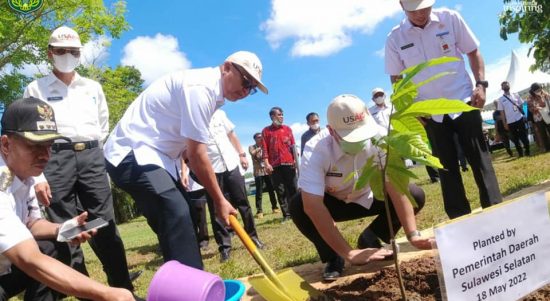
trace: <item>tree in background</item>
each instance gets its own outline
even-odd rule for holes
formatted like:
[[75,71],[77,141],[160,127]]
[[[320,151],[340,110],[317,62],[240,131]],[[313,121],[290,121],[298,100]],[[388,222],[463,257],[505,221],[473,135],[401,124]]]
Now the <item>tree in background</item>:
[[533,51],[533,56],[536,62],[530,67],[530,71],[540,70],[546,72],[550,71],[550,17],[550,0],[523,1],[511,0],[504,0],[504,9],[499,18],[500,26],[500,35],[503,40],[507,40],[508,34],[517,33],[519,41],[523,43],[531,44],[528,55]]
[[125,19],[126,2],[121,0],[115,1],[111,8],[107,8],[101,0],[53,0],[45,1],[40,9],[32,13],[24,15],[13,10],[4,2],[0,7],[0,89],[0,100],[6,105],[21,95],[23,90],[28,82],[28,78],[20,74],[19,69],[28,64],[40,65],[47,62],[47,50],[48,38],[53,30],[63,24],[73,28],[79,33],[82,43],[86,43],[94,36],[107,35],[117,38],[130,27]]

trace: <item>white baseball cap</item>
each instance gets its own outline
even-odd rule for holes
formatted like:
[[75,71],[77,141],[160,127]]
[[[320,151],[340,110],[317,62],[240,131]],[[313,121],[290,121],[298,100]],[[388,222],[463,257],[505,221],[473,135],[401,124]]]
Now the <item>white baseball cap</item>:
[[242,67],[256,82],[259,89],[266,94],[268,94],[268,90],[265,86],[261,81],[262,73],[262,64],[257,55],[251,52],[247,51],[239,51],[232,54],[226,58],[226,61],[234,63]]
[[380,93],[380,92],[385,94],[384,90],[381,88],[377,88],[379,87],[375,88],[372,90],[372,97],[373,95],[373,98],[376,93]]
[[53,31],[49,39],[48,45],[55,47],[67,47],[82,48],[82,45],[79,36],[77,32],[70,28],[65,26],[62,26]]
[[403,6],[404,10],[409,11],[416,11],[425,8],[433,6],[435,2],[435,0],[400,0],[400,1]]
[[375,121],[369,113],[365,103],[355,95],[347,94],[343,94],[334,98],[329,105],[327,112],[327,117],[328,123],[333,130],[335,130],[342,139],[348,142],[358,142],[373,137],[377,134],[377,125]]

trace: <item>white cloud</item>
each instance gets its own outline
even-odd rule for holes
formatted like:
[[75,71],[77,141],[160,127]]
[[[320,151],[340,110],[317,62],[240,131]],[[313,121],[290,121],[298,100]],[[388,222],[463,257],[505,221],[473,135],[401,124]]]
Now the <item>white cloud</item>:
[[375,51],[374,54],[374,55],[378,57],[383,58],[385,57],[385,47],[383,47],[380,49]]
[[272,10],[270,18],[261,25],[262,29],[266,32],[268,41],[273,48],[277,48],[287,39],[293,40],[291,51],[292,56],[328,56],[352,44],[352,32],[371,33],[381,21],[402,11],[397,1],[379,0],[342,0],[338,1],[322,0],[272,0]]
[[[534,58],[531,56],[527,57],[529,46],[524,46],[520,48],[514,50],[515,51],[519,60],[518,69],[515,78],[515,82],[511,84],[511,89],[513,92],[522,90],[530,87],[531,84],[535,82],[550,82],[550,74],[539,71],[532,73],[527,69],[534,63]],[[502,93],[500,83],[506,79],[510,67],[511,59],[511,53],[498,59],[493,63],[486,65],[486,78],[490,83],[487,93],[487,103],[489,103],[501,96]]]
[[309,127],[307,124],[303,123],[294,123],[289,126],[291,128],[297,144],[300,144],[300,139],[303,133],[309,129]]
[[127,65],[136,67],[141,73],[146,85],[150,84],[154,80],[164,75],[173,71],[187,69],[191,67],[191,63],[186,57],[185,53],[180,51],[177,38],[170,35],[165,35],[158,33],[154,37],[144,36],[137,37],[129,42],[123,49],[123,56],[121,60],[121,65]]

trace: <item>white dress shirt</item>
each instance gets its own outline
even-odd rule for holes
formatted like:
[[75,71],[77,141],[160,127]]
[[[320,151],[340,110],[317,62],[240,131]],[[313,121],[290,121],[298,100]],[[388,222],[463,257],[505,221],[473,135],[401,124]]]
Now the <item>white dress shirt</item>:
[[24,93],[24,97],[33,97],[38,98],[49,103],[53,108],[57,125],[58,132],[76,142],[95,140],[104,141],[108,135],[109,129],[109,115],[107,103],[101,85],[97,82],[81,76],[76,73],[74,79],[68,86],[60,80],[52,73],[45,77],[35,80],[28,85]]
[[390,118],[392,107],[392,105],[388,106],[384,104],[384,107],[380,107],[377,105],[375,105],[370,108],[369,107],[369,111],[372,117],[373,117],[377,124],[387,129],[388,126],[390,122]]
[[152,164],[166,169],[177,180],[176,164],[185,148],[186,139],[190,139],[202,143],[208,143],[209,137],[209,124],[212,115],[217,108],[224,104],[221,77],[221,72],[218,66],[213,68],[193,69],[171,73],[155,81],[134,100],[110,135],[104,147],[105,158],[116,167],[133,150],[138,165]]
[[34,239],[27,225],[37,219],[42,218],[38,203],[33,188],[34,182],[31,177],[23,181],[11,173],[0,156],[0,276],[10,272],[11,262],[2,254],[16,245],[28,239]]
[[221,110],[216,110],[210,122],[210,138],[207,144],[207,148],[208,156],[212,164],[213,169],[215,173],[221,173],[226,171],[230,171],[238,167],[240,162],[238,152],[237,152],[229,139],[228,134],[234,130],[235,126],[227,117],[226,113]]
[[[398,75],[407,68],[434,58],[445,56],[456,57],[459,61],[428,67],[416,75],[412,80],[416,83],[423,81],[439,73],[447,71],[454,72],[424,85],[418,89],[417,101],[440,98],[456,99],[469,102],[473,89],[472,81],[465,68],[465,63],[462,55],[472,52],[478,48],[479,42],[458,12],[447,9],[433,9],[428,22],[424,28],[416,27],[406,18],[397,26],[392,29],[387,38],[385,48],[385,72],[389,75]],[[441,122],[443,118],[442,114],[431,117],[437,122]],[[453,119],[461,114],[448,114]]]
[[519,120],[523,118],[523,113],[522,115],[518,107],[522,107],[524,102],[520,96],[516,93],[510,93],[510,95],[505,95],[510,99],[507,99],[504,95],[500,97],[497,106],[497,110],[505,111],[506,121],[508,125]]

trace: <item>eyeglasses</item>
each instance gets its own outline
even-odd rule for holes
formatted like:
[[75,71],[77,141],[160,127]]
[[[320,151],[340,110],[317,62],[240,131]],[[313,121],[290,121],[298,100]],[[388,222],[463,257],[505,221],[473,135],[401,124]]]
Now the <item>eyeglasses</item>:
[[242,85],[245,89],[249,90],[249,95],[252,95],[256,93],[257,91],[257,85],[254,85],[252,80],[250,80],[240,68],[237,64],[233,63],[232,62],[233,67],[238,71],[241,76],[242,80]]
[[52,48],[54,47],[50,48],[53,54],[58,55],[63,55],[67,53],[68,53],[72,54],[75,57],[80,57],[81,51],[80,53],[80,49],[75,49],[57,48]]

